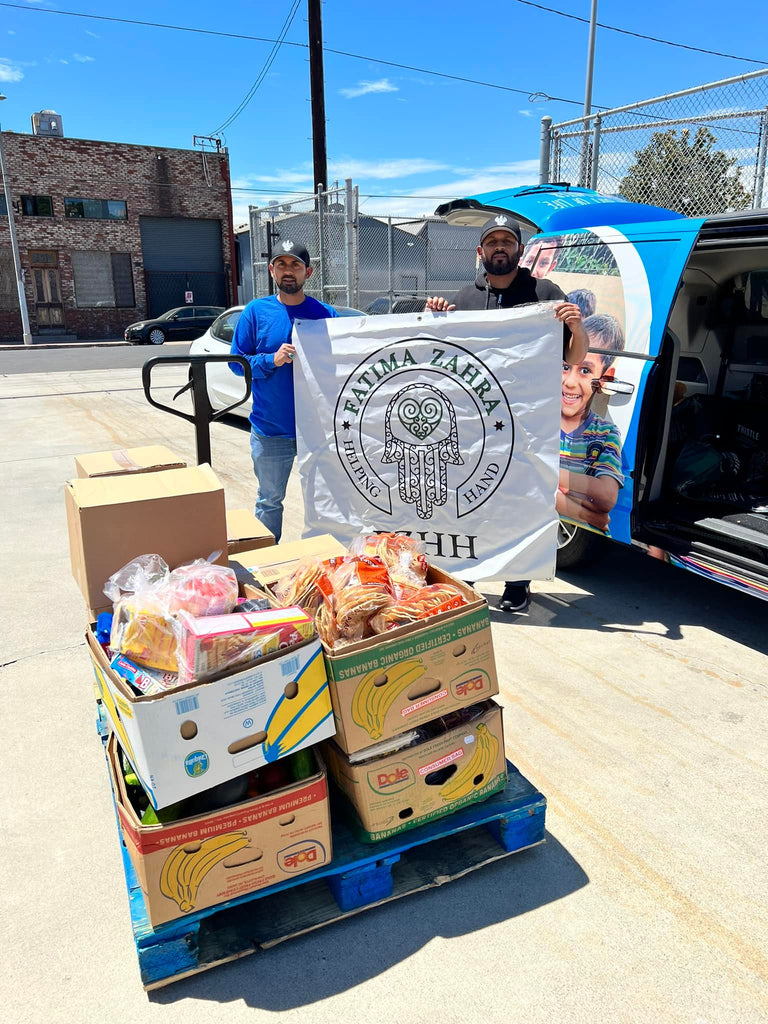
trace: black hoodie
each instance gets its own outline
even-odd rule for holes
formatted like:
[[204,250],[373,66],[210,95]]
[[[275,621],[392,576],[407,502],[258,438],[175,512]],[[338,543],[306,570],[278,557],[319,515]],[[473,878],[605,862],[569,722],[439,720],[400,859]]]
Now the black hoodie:
[[519,267],[516,276],[507,288],[498,290],[489,285],[485,271],[479,272],[474,284],[467,286],[457,293],[453,300],[458,310],[479,310],[505,308],[526,304],[547,301],[565,301],[566,296],[558,286],[549,280],[533,278],[528,268]]

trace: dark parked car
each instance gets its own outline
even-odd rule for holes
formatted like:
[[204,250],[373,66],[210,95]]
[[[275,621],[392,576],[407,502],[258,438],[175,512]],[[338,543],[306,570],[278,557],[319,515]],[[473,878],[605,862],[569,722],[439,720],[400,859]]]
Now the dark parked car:
[[204,334],[219,315],[224,311],[224,307],[190,305],[171,309],[157,318],[144,320],[131,324],[125,329],[124,336],[125,340],[133,344],[162,344],[167,340],[188,340],[197,338]]
[[366,310],[367,314],[376,315],[391,313],[423,312],[427,298],[413,297],[400,298],[393,300],[390,311],[390,300],[386,297],[379,297],[372,301],[368,306]]

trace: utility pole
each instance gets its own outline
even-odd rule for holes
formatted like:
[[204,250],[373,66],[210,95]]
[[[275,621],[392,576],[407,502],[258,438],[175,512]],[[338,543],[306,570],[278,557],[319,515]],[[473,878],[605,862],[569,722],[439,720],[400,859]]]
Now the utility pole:
[[316,194],[320,186],[324,191],[328,189],[327,170],[326,137],[322,31],[321,0],[308,0],[309,51],[312,129],[314,177],[314,190]]
[[589,182],[589,126],[591,110],[596,26],[598,0],[591,0],[591,7],[585,88],[584,111],[584,133],[582,143],[579,184],[586,187]]

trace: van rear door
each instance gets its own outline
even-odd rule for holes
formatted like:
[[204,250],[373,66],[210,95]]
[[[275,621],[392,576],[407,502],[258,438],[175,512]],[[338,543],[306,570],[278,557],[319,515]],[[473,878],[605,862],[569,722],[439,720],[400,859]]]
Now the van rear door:
[[[561,490],[557,500],[561,517],[626,543],[631,542],[635,504],[644,482],[640,476],[646,444],[664,445],[673,380],[667,365],[660,362],[668,319],[682,275],[703,220],[685,218],[674,212],[568,186],[541,185],[483,194],[446,204],[435,211],[454,223],[481,225],[495,213],[518,218],[528,239],[521,262],[535,277],[548,277],[581,307],[590,339],[591,357],[578,373],[573,369],[568,384],[564,373],[561,431]],[[590,379],[595,395],[585,410],[577,395],[577,378]],[[643,412],[657,407],[661,422],[646,423]]]

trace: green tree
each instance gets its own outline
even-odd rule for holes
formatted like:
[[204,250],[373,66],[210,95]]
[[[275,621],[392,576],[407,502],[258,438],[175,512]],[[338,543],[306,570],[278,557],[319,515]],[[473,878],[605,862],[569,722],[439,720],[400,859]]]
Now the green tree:
[[703,216],[749,207],[752,198],[741,182],[736,159],[728,156],[724,151],[714,148],[716,139],[708,127],[697,128],[692,140],[688,128],[678,132],[673,129],[654,133],[648,145],[635,152],[635,162],[622,180],[619,189],[620,193],[631,201],[652,204],[671,209],[688,216]]

